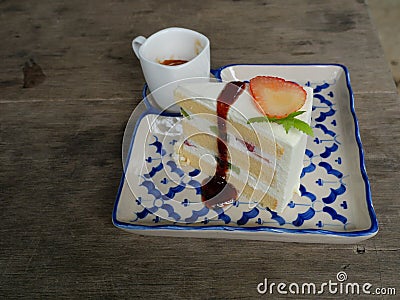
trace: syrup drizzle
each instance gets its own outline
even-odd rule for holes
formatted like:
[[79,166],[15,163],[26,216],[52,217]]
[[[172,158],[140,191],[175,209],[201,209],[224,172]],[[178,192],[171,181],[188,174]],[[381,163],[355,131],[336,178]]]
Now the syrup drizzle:
[[246,84],[245,82],[236,81],[226,84],[224,88],[219,95],[217,99],[218,133],[217,141],[218,151],[218,155],[215,175],[204,180],[201,188],[202,200],[207,207],[213,207],[214,205],[226,203],[237,198],[237,191],[234,186],[226,181],[229,167],[227,141],[227,126],[226,122],[229,110],[245,88]]
[[176,59],[178,60],[171,59],[169,60],[164,60],[161,62],[159,63],[161,64],[169,66],[174,66],[183,64],[189,62],[186,60],[182,60]]

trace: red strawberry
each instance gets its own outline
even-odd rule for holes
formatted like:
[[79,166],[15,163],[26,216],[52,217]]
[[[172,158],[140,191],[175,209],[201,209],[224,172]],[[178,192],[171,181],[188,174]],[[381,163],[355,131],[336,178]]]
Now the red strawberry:
[[299,85],[293,82],[287,81],[281,78],[268,76],[258,76],[250,79],[250,89],[255,101],[262,112],[269,117],[278,119],[287,117],[290,114],[300,109],[304,104],[306,100],[306,91]]

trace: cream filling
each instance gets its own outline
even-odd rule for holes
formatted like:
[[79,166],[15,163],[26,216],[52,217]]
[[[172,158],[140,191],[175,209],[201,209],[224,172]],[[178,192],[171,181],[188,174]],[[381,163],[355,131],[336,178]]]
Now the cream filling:
[[[245,202],[258,202],[263,198],[260,194],[264,195],[267,194],[277,200],[277,205],[275,209],[278,212],[283,210],[287,206],[288,202],[292,199],[294,194],[299,194],[300,177],[296,178],[293,177],[294,184],[291,186],[286,184],[284,189],[278,187],[282,186],[279,182],[286,180],[280,176],[275,176],[279,184],[269,186],[251,175],[243,176],[242,169],[240,173],[235,172],[235,165],[229,171],[228,175],[233,177],[230,181],[228,178],[228,182],[234,181],[238,181],[242,184],[234,185],[240,192],[246,184],[254,189],[253,196],[249,197],[244,194],[246,193],[240,193],[238,200]],[[203,160],[210,165],[215,166],[216,162],[213,155],[209,154],[208,149],[192,144],[190,146],[183,144],[184,149],[192,155],[196,157],[200,160]],[[214,174],[205,173],[210,177]]]
[[[243,184],[247,184],[251,187],[256,190],[267,191],[269,192],[272,188],[267,184],[263,182],[258,178],[255,177],[250,174],[243,174],[243,170],[237,170],[237,167],[235,165],[231,165],[229,175],[232,176],[237,180],[243,183]],[[185,144],[181,145],[189,152],[195,156],[199,158],[199,160],[203,160],[208,163],[215,166],[216,164],[216,160],[214,154],[210,154],[208,149],[199,146],[193,143],[189,145]],[[211,176],[214,174],[207,174]]]
[[[245,137],[241,136],[238,132],[233,132],[229,125],[228,127],[227,142],[228,148],[231,147],[235,148],[240,151],[245,155],[249,155],[261,163],[265,164],[270,167],[273,167],[275,164],[275,157],[273,154],[264,152],[259,146],[251,144],[247,144],[253,148],[251,152],[245,142]],[[182,121],[182,126],[184,127],[186,122],[195,122],[197,132],[193,133],[208,134],[216,138],[217,138],[218,134],[218,129],[216,124],[202,118],[201,119],[201,114],[195,115],[188,111],[186,112],[190,115],[192,115],[191,119],[186,119]],[[190,136],[185,138],[190,140]]]

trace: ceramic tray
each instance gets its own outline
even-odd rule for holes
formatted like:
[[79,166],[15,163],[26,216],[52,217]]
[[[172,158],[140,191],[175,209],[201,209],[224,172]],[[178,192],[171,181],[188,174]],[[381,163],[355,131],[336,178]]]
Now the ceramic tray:
[[378,232],[377,220],[373,209],[369,184],[364,164],[363,152],[353,102],[354,101],[347,69],[341,65],[227,65],[211,72],[218,79],[226,81],[237,80],[247,80],[258,75],[278,76],[314,88],[312,123],[315,137],[308,137],[300,188],[301,197],[294,198],[280,214],[258,206],[250,208],[248,204],[236,201],[227,209],[209,209],[203,205],[199,199],[199,183],[203,181],[199,170],[177,167],[174,158],[174,145],[179,138],[180,132],[174,125],[181,117],[174,115],[159,115],[156,109],[142,103],[133,116],[134,125],[128,136],[131,140],[125,165],[112,216],[113,223],[119,228],[143,235],[163,235],[185,237],[233,238],[293,242],[326,243],[355,243],[373,236]]

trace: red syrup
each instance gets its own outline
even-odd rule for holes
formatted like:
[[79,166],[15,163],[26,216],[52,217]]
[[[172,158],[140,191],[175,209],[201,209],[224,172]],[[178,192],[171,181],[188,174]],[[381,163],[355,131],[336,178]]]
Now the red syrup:
[[226,181],[229,168],[227,140],[227,126],[226,122],[229,110],[234,103],[243,91],[247,83],[238,81],[227,83],[217,98],[218,133],[217,142],[218,152],[218,156],[215,175],[204,180],[201,187],[202,199],[206,206],[210,208],[216,205],[225,203],[237,199],[237,191],[234,186]]
[[188,62],[187,60],[176,60],[170,59],[172,60],[165,60],[159,63],[161,64],[169,66],[174,66],[184,64]]

